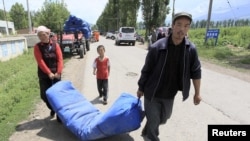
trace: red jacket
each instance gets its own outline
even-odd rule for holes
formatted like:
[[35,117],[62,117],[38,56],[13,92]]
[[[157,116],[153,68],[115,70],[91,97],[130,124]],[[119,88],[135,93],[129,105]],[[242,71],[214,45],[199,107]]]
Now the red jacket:
[[[48,66],[46,64],[44,60],[43,59],[42,54],[39,48],[38,44],[37,43],[34,47],[34,56],[37,62],[38,66],[44,73],[48,74],[52,73]],[[60,74],[62,73],[63,65],[63,58],[61,49],[58,43],[56,43],[56,50],[57,66],[57,71],[56,73]],[[53,44],[51,40],[49,44],[51,45]]]

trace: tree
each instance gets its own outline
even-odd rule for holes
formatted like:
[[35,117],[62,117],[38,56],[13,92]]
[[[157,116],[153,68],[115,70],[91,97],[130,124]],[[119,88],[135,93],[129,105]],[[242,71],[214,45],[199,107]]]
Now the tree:
[[60,2],[56,1],[51,1],[53,2],[46,0],[45,1],[41,10],[37,13],[36,13],[38,17],[37,18],[36,20],[39,20],[36,22],[40,25],[44,25],[51,29],[54,32],[59,32],[62,28],[62,26],[67,19],[69,17],[70,13],[67,8],[65,3]]
[[0,9],[0,20],[5,20],[5,17],[4,10]]
[[101,15],[98,19],[96,25],[98,26],[99,30],[105,31],[116,30],[121,26],[131,26],[136,27],[136,22],[138,11],[140,7],[140,0],[109,0],[109,1],[105,7]]
[[146,33],[147,35],[151,28],[151,27],[156,26],[156,27],[163,26],[165,25],[166,15],[170,13],[169,12],[170,8],[166,6],[170,5],[169,4],[169,0],[142,0],[142,8],[143,18],[146,28]]
[[26,13],[22,4],[16,3],[11,7],[11,8],[9,13],[11,18],[14,23],[16,29],[23,29],[28,27],[27,13]]

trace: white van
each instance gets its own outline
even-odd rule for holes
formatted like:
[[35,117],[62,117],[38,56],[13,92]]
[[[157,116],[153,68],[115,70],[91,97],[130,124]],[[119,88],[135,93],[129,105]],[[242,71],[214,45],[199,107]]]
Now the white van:
[[116,38],[115,43],[116,45],[120,45],[120,43],[125,43],[132,44],[134,47],[136,40],[136,35],[135,28],[133,27],[120,27],[120,28],[117,34],[116,33]]

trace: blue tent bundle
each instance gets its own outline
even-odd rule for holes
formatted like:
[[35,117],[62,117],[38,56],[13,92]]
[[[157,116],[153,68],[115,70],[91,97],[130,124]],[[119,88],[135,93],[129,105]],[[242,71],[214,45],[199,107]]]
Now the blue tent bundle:
[[91,28],[88,22],[85,21],[73,15],[70,15],[66,21],[65,20],[64,26],[63,28],[64,32],[73,32],[80,31],[84,34],[85,38],[89,39],[91,36]]
[[141,102],[138,98],[128,93],[122,93],[109,109],[105,113],[101,112],[91,103],[77,90],[73,86],[71,82],[63,80],[63,81],[58,82],[46,91],[49,103],[50,103],[53,109],[58,115],[62,121],[65,126],[82,141],[94,140],[115,135],[126,133],[138,129],[144,117],[143,114]]

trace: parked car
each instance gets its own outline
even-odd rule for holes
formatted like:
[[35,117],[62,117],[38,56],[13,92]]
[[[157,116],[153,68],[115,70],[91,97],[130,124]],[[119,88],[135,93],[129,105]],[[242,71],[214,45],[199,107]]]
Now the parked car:
[[107,32],[106,37],[106,39],[110,39],[114,40],[115,38],[115,32]]
[[116,45],[120,45],[121,43],[125,43],[132,44],[134,47],[136,40],[136,35],[135,28],[133,27],[120,27],[118,33],[116,35],[116,39],[115,43]]

